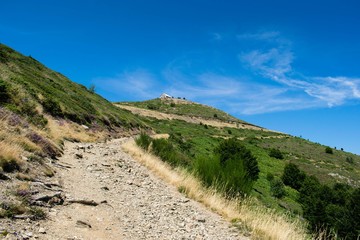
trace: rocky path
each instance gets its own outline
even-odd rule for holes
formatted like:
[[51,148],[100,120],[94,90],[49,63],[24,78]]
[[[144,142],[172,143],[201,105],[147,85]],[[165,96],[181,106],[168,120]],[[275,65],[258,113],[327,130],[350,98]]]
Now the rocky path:
[[40,233],[36,234],[37,239],[180,239],[244,239],[237,230],[217,215],[205,209],[202,205],[187,198],[181,194],[173,187],[166,184],[129,156],[120,150],[120,144],[127,139],[118,139],[106,143],[86,144],[66,143],[64,156],[60,158],[59,163],[62,167],[57,168],[57,175],[62,179],[63,193],[66,197],[65,205],[60,205],[50,209],[48,220],[41,223]]

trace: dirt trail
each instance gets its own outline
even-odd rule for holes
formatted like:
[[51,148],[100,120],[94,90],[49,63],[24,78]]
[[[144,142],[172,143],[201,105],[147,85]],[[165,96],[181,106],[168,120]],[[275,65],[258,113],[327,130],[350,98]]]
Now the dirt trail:
[[[86,144],[66,143],[64,155],[60,158],[59,163],[70,168],[58,167],[57,174],[62,180],[63,190],[66,197],[65,206],[57,206],[50,209],[49,219],[39,224],[44,233],[37,233],[36,239],[179,239],[247,239],[240,235],[239,231],[217,215],[205,209],[202,205],[187,198],[181,194],[173,187],[167,185],[128,155],[121,151],[120,146],[127,139],[120,139],[102,143]],[[75,202],[80,200],[89,201],[84,203],[91,203],[98,206],[91,206]]]

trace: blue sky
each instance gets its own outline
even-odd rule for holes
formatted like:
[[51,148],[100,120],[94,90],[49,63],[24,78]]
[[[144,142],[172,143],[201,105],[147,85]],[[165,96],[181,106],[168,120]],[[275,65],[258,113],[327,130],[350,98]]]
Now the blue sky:
[[1,0],[0,42],[37,59],[49,67],[86,86],[95,84],[97,93],[112,101],[131,101],[155,98],[164,92],[172,95],[215,106],[239,118],[267,128],[273,129],[360,154],[360,145],[358,139],[360,135],[360,27],[360,4],[356,1],[280,1],[184,0],[180,1],[150,0],[89,0],[85,1],[21,0]]

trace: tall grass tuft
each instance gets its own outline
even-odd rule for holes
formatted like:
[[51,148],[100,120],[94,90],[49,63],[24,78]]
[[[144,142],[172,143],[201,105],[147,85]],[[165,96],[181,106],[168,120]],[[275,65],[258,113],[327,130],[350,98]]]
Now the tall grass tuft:
[[145,150],[149,150],[148,149],[150,145],[152,140],[150,136],[143,132],[142,132],[139,137],[135,139],[136,144]]

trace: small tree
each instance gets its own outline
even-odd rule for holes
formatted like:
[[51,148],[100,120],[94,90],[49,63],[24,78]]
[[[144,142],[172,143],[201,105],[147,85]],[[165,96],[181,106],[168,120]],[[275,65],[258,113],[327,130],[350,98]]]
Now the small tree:
[[289,186],[297,190],[299,190],[301,187],[306,176],[305,173],[300,170],[295,164],[291,163],[290,163],[285,166],[284,171],[282,176],[282,180],[284,184]]
[[279,149],[272,148],[269,153],[269,156],[277,159],[284,159],[284,157],[282,153]]
[[94,84],[91,84],[88,89],[89,92],[94,93],[95,93],[95,88],[96,88]]
[[325,149],[325,153],[329,154],[333,154],[333,149],[329,147],[326,147]]
[[254,181],[258,179],[259,175],[259,171],[257,159],[252,155],[251,151],[241,144],[241,142],[235,138],[231,138],[223,141],[220,144],[215,150],[215,153],[219,154],[220,158],[220,163],[223,165],[228,161],[232,159],[237,159],[244,162],[244,165],[248,174],[249,178],[250,178]]
[[278,179],[273,179],[271,182],[271,191],[273,196],[277,198],[281,198],[286,195],[286,193],[285,189],[284,184],[281,180],[281,179],[276,178]]

